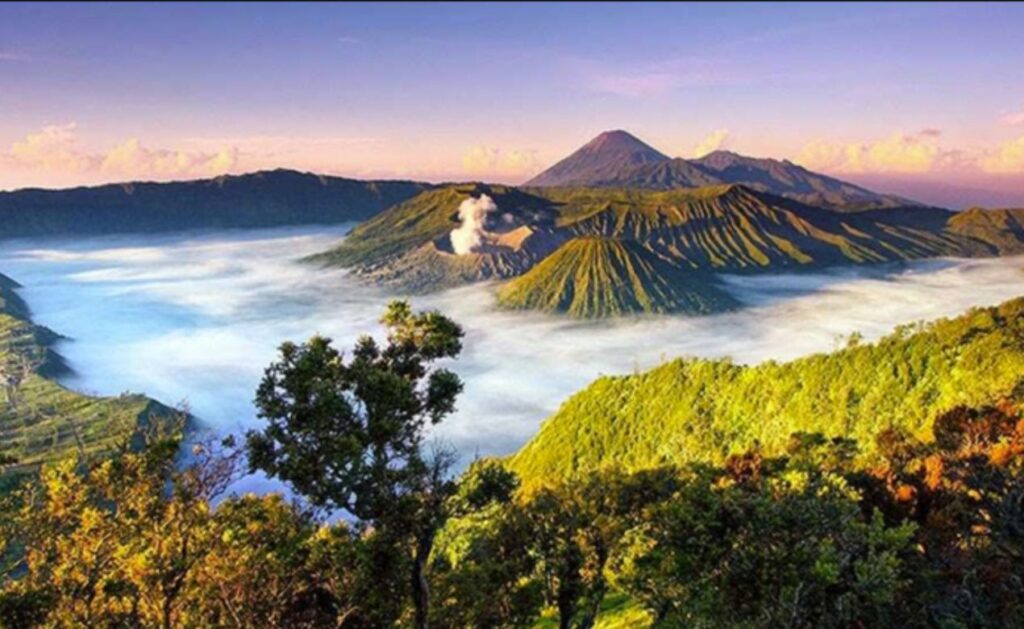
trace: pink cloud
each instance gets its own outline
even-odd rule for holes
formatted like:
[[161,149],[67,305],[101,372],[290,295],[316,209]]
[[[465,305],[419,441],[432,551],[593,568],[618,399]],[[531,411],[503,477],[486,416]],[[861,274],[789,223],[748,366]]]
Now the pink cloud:
[[211,176],[225,173],[235,168],[238,162],[238,148],[226,147],[210,152],[177,150],[147,147],[137,138],[129,138],[108,151],[89,151],[79,141],[77,124],[73,122],[59,125],[50,125],[13,143],[7,152],[0,154],[0,162],[6,170],[19,172],[25,179],[48,180],[70,180],[83,181],[137,179],[166,179]]
[[1024,110],[1006,113],[1000,118],[1001,124],[1008,126],[1024,126]]

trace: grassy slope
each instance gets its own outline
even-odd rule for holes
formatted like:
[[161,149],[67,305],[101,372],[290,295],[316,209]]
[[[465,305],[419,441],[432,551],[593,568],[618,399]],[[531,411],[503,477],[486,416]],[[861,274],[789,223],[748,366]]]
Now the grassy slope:
[[815,355],[784,364],[769,362],[749,367],[722,360],[676,360],[639,375],[601,378],[565,402],[558,412],[546,421],[533,439],[511,458],[511,466],[529,482],[614,465],[634,470],[668,462],[719,461],[727,454],[761,443],[769,453],[779,453],[793,432],[804,431],[855,438],[869,451],[880,430],[895,426],[926,439],[935,414],[959,404],[979,405],[1024,386],[1024,301],[1023,297],[992,308],[976,309],[962,316],[919,327],[905,326],[877,343],[851,347],[829,354]]
[[727,309],[736,305],[733,299],[700,274],[677,266],[657,256],[635,241],[625,241],[596,237],[573,238],[525,274],[507,283],[499,293],[499,303],[506,308],[563,312],[576,317],[604,317],[643,312],[670,312],[707,313]]
[[152,412],[161,412],[163,407],[142,395],[126,395],[110,398],[89,397],[66,389],[47,376],[64,368],[59,358],[49,347],[57,337],[47,329],[33,324],[27,317],[27,310],[14,291],[16,284],[0,274],[0,404],[0,456],[17,461],[6,470],[8,474],[25,473],[42,463],[62,457],[77,449],[91,455],[104,452],[134,432],[140,422]]

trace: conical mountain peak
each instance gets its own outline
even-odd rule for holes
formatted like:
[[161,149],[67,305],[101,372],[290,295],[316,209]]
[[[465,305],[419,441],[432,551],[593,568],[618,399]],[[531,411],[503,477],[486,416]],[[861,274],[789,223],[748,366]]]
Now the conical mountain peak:
[[570,186],[587,185],[592,182],[609,178],[626,169],[644,165],[668,161],[668,157],[626,131],[620,130],[610,130],[600,134],[569,156],[529,181],[524,185],[533,186]]

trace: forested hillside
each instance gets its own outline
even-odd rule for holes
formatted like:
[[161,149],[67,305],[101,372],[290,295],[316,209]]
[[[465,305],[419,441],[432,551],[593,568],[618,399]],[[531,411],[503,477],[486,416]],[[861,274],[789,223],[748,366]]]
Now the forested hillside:
[[[77,452],[44,467],[39,479],[0,501],[0,625],[16,627],[89,626],[178,627],[605,627],[1017,627],[1023,611],[1024,404],[1020,394],[1024,299],[914,329],[905,328],[881,342],[781,365],[740,368],[721,362],[678,362],[639,376],[598,381],[557,416],[510,466],[495,459],[476,459],[463,474],[451,475],[454,452],[427,447],[425,427],[447,417],[463,387],[459,377],[434,362],[458,357],[462,328],[437,312],[414,313],[406,303],[394,302],[384,314],[385,340],[363,337],[349,353],[322,337],[282,345],[255,393],[261,424],[244,438],[191,444],[188,460],[179,461],[180,425],[153,423],[138,446],[91,458]],[[224,495],[234,478],[257,469],[287,484],[305,503],[289,503],[279,494]],[[716,415],[688,425],[674,420],[688,404]],[[595,448],[596,457],[582,458],[579,448]]]
[[726,360],[678,359],[639,375],[603,377],[569,399],[510,461],[511,467],[527,481],[569,477],[606,467],[633,470],[695,462],[720,463],[727,456],[758,445],[768,454],[782,453],[792,433],[809,432],[861,442],[864,456],[873,456],[875,436],[891,428],[922,438],[930,434],[932,418],[958,405],[977,405],[1024,390],[1024,297],[996,307],[975,309],[959,317],[919,326],[904,326],[876,343],[860,344],[853,337],[848,348],[784,363],[768,362],[750,367]]

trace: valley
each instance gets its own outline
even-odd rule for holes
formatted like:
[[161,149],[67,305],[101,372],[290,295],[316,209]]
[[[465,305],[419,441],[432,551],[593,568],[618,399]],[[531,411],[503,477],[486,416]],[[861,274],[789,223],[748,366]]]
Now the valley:
[[[251,391],[282,340],[303,340],[318,331],[347,346],[365,332],[378,329],[376,319],[394,291],[371,287],[347,270],[321,268],[300,261],[346,236],[351,224],[332,229],[316,227],[169,235],[12,241],[0,255],[0,267],[23,284],[18,293],[32,310],[32,319],[63,336],[55,348],[72,369],[59,377],[69,389],[116,397],[124,391],[142,392],[170,407],[185,401],[202,425],[219,435],[240,434],[255,424]],[[727,300],[734,309],[705,317],[655,316],[595,321],[498,308],[504,287],[484,282],[409,297],[417,308],[437,308],[464,324],[468,335],[464,354],[453,366],[467,384],[454,415],[433,432],[462,451],[466,463],[473,455],[506,455],[516,451],[565,400],[598,377],[630,373],[678,357],[731,358],[738,364],[785,361],[836,348],[842,338],[860,332],[868,340],[886,335],[895,325],[959,314],[971,307],[996,304],[1019,295],[1021,258],[964,260],[931,260],[883,265],[839,267],[801,273],[723,274],[716,278],[717,293],[707,298]],[[626,254],[627,267],[595,268],[626,274],[661,269],[645,255],[636,259]],[[264,490],[278,486],[256,475],[239,481],[237,490]],[[565,273],[564,281],[580,281],[575,275]],[[562,271],[577,268],[572,260]]]
[[29,307],[19,294],[20,285],[0,274],[0,386],[5,400],[0,408],[0,495],[22,479],[35,473],[41,465],[56,462],[73,453],[89,458],[106,455],[129,443],[134,435],[154,416],[167,415],[170,409],[140,394],[124,394],[101,397],[85,395],[61,385],[58,381],[74,373],[63,356],[53,348],[63,339],[59,334],[32,321]]
[[812,629],[1024,629],[1024,11],[1015,3],[349,3],[49,3],[0,3],[0,629]]

